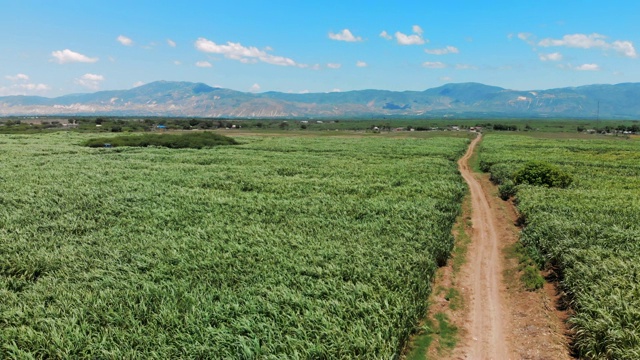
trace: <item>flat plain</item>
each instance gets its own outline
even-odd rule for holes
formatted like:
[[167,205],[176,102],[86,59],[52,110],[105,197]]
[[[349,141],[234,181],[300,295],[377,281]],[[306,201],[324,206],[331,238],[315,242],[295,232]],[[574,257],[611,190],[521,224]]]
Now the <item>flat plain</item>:
[[434,269],[448,257],[453,241],[451,230],[466,190],[455,163],[470,141],[463,137],[397,138],[387,137],[239,136],[240,145],[195,150],[152,147],[87,148],[80,145],[91,135],[59,132],[33,135],[1,135],[0,140],[0,310],[0,357],[71,358],[392,358],[399,355],[408,336],[424,313]]

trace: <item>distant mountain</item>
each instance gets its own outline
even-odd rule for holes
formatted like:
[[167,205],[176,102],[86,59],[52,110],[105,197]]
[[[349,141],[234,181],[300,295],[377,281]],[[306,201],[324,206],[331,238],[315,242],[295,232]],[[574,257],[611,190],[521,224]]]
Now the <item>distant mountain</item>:
[[640,118],[640,83],[626,83],[614,85],[593,85],[545,90],[517,91],[476,83],[448,84],[423,91],[405,91],[365,90],[341,92],[297,94],[270,92],[255,94],[214,87],[201,83],[158,81],[127,90],[106,91],[84,94],[72,94],[54,98],[31,96],[14,96],[0,97],[0,116],[21,115],[102,115],[127,116],[182,116],[244,118],[335,117],[417,116],[434,117],[448,116],[505,117],[567,117]]

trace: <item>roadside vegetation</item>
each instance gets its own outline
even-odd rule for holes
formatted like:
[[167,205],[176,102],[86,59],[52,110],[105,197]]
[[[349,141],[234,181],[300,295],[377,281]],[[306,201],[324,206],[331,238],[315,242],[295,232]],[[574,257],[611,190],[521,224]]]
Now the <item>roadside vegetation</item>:
[[[640,359],[640,297],[638,292],[640,279],[640,142],[633,140],[542,139],[523,136],[486,135],[481,145],[480,160],[482,169],[491,171],[492,179],[501,184],[513,182],[511,192],[519,209],[522,225],[521,242],[529,256],[540,266],[553,270],[560,280],[566,304],[574,312],[569,321],[573,331],[573,347],[577,357],[589,359]],[[536,178],[550,181],[517,181],[534,164],[532,174],[545,174]],[[532,284],[536,284],[535,276],[531,276]]]
[[[89,148],[82,146],[90,135],[63,132],[29,135],[0,135],[0,337],[0,358],[271,358],[330,359],[334,358],[389,359],[398,356],[424,313],[435,269],[448,258],[454,241],[450,233],[466,189],[454,162],[466,150],[467,138],[327,137],[242,136],[240,145],[197,150],[156,147]],[[436,328],[445,334],[454,332],[443,318]]]

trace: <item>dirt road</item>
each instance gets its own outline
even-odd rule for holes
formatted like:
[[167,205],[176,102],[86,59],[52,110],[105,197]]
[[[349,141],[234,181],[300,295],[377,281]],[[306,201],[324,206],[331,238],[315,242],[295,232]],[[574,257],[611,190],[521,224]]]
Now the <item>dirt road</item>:
[[519,229],[514,225],[518,214],[512,203],[500,200],[497,196],[495,186],[490,182],[487,174],[474,173],[468,163],[481,139],[479,135],[470,145],[468,151],[458,162],[460,172],[470,188],[470,209],[465,210],[465,218],[471,220],[471,228],[468,224],[466,232],[471,239],[465,255],[466,259],[458,275],[447,266],[442,269],[441,284],[436,281],[436,286],[455,287],[463,297],[465,304],[461,312],[446,310],[446,300],[441,299],[437,311],[445,311],[461,330],[461,339],[458,347],[448,354],[438,354],[432,358],[449,359],[493,359],[570,360],[567,343],[566,312],[557,309],[558,293],[554,283],[546,283],[541,291],[526,291],[519,280],[519,264],[517,258],[507,255],[518,239]]
[[505,339],[505,310],[503,306],[504,291],[502,277],[503,270],[501,253],[498,246],[498,233],[494,214],[483,188],[470,169],[468,161],[481,138],[479,135],[471,144],[467,152],[458,162],[461,173],[470,188],[472,207],[472,220],[473,226],[472,243],[468,256],[469,269],[466,282],[471,295],[469,307],[468,334],[471,341],[466,350],[466,357],[470,359],[511,359],[509,347]]

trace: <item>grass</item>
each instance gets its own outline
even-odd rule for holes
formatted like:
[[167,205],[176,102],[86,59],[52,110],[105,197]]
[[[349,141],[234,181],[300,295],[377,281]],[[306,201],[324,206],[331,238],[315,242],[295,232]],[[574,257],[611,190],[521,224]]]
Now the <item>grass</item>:
[[427,353],[431,345],[435,342],[437,342],[436,352],[441,355],[448,351],[452,350],[456,345],[459,339],[458,329],[455,325],[451,324],[447,315],[441,311],[435,314],[433,319],[429,319],[419,330],[419,335],[413,343],[413,348],[406,358],[408,360],[421,360],[428,359]]

